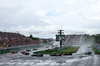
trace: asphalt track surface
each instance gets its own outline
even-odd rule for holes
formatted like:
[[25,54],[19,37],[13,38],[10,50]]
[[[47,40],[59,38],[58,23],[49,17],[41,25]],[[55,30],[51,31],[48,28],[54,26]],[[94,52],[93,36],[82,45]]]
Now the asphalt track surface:
[[[44,55],[43,57],[33,57],[31,56],[33,52],[35,52],[35,50],[32,50],[30,53],[30,55],[23,55],[19,52],[15,54],[8,53],[4,54],[1,54],[0,57],[0,66],[100,66],[100,55],[95,55],[95,54],[90,46],[91,45],[84,46],[86,45],[81,45],[78,51],[71,56],[63,56],[59,57],[59,56],[52,57],[48,55]],[[84,53],[88,51],[90,51],[93,53],[90,55],[85,55]],[[43,47],[45,48],[40,48],[37,50],[36,51],[38,51],[43,50],[48,48]],[[50,46],[49,48],[51,48]]]

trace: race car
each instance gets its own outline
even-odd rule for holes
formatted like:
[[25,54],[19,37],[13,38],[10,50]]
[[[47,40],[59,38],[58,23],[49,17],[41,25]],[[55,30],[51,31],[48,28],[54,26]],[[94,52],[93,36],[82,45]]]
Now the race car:
[[12,51],[11,54],[19,53],[17,51]]
[[25,54],[25,51],[21,51],[21,54]]
[[24,53],[24,55],[29,55],[29,53]]
[[63,55],[72,55],[72,52],[66,52],[68,53],[63,53]]
[[85,55],[89,55],[93,53],[89,51],[90,52],[86,52]]
[[62,56],[62,54],[50,54],[50,56]]
[[34,54],[30,56],[36,57],[34,56],[39,57],[43,57],[43,54]]
[[45,47],[48,48],[50,47]]
[[36,48],[32,49],[35,50],[39,50]]
[[28,52],[32,50],[26,50]]

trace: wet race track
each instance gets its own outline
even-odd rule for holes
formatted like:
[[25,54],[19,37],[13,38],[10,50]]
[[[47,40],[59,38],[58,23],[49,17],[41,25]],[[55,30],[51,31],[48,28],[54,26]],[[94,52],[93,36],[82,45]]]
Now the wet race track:
[[[52,57],[48,55],[44,55],[43,57],[33,57],[31,56],[33,51],[34,53],[36,50],[32,50],[30,53],[30,55],[22,55],[21,52],[19,52],[15,54],[8,53],[4,54],[1,54],[0,57],[0,66],[100,66],[100,56],[99,55],[95,55],[92,49],[93,48],[87,48],[90,46],[83,46],[85,45],[81,46],[80,47],[79,49],[76,54],[75,52],[73,55],[68,56],[64,56],[58,57],[60,56],[54,56]],[[87,55],[83,54],[87,51],[91,51],[92,53],[92,55]],[[44,48],[40,48],[37,50],[40,50],[47,49],[45,47]]]

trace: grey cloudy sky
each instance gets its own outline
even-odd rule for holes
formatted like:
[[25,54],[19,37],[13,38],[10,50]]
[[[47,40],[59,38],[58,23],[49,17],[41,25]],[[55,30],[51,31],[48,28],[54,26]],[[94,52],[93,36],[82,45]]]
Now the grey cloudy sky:
[[[0,31],[3,31],[4,29],[9,32],[14,32],[18,31],[23,34],[25,35],[34,34],[34,36],[37,36],[44,37],[42,36],[49,37],[52,35],[49,33],[57,31],[58,29],[62,29],[66,31],[64,32],[85,32],[90,34],[98,32],[100,32],[100,0],[0,0]],[[45,34],[45,35],[43,34],[44,32]],[[37,33],[40,32],[39,34]],[[54,36],[53,34],[52,36]]]

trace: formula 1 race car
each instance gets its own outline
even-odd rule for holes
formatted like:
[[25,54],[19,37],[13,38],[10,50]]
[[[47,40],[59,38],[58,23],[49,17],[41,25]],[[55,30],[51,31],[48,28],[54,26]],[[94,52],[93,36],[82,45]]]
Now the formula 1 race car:
[[30,56],[37,57],[43,57],[43,54],[34,54]]
[[63,55],[72,55],[72,52],[66,52],[68,53],[63,53]]
[[21,54],[25,54],[25,51],[21,51]]
[[85,55],[89,55],[93,53],[89,51],[90,52],[86,52]]
[[19,53],[17,51],[12,51],[11,54]]
[[35,50],[39,50],[36,48],[32,49]]
[[48,48],[50,47],[45,47]]
[[26,50],[28,52],[32,50]]
[[25,53],[24,55],[29,55],[29,53]]
[[50,54],[50,56],[62,56],[62,54]]

